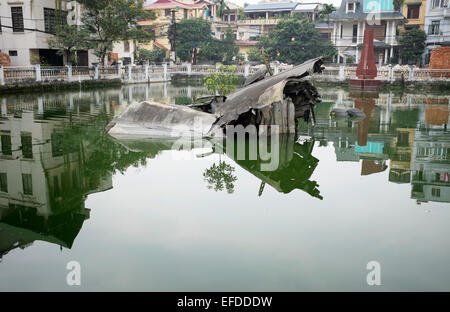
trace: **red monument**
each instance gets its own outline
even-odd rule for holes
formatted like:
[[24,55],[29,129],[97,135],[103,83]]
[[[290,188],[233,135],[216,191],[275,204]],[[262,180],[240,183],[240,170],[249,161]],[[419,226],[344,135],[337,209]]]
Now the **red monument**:
[[374,54],[374,29],[366,29],[364,35],[364,39],[362,53],[360,62],[358,66],[356,74],[358,78],[357,80],[350,80],[350,84],[352,89],[361,90],[366,90],[373,91],[377,90],[380,84],[380,80],[374,80],[377,76],[377,68],[375,63]]

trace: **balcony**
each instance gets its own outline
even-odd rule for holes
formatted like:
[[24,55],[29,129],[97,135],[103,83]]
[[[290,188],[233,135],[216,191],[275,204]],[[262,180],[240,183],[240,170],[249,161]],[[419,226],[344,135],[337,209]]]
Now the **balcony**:
[[443,12],[444,19],[445,18],[450,18],[450,8],[445,8]]
[[238,23],[240,25],[277,25],[279,19],[249,19],[245,20],[239,20]]

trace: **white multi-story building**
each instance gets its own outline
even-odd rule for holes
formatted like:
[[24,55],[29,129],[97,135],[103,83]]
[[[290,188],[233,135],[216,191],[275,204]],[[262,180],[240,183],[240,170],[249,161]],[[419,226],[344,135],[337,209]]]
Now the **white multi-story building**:
[[[11,66],[27,66],[39,62],[46,65],[61,66],[67,63],[67,56],[58,55],[56,50],[49,47],[47,40],[53,37],[55,26],[59,23],[67,23],[67,15],[80,16],[82,9],[75,1],[71,1],[61,0],[61,7],[56,8],[59,2],[54,0],[38,0],[40,1],[26,0],[17,1],[9,0],[1,0],[0,5],[0,51],[10,56],[11,62]],[[118,59],[134,62],[134,44],[131,40],[127,51],[127,44],[120,42],[115,43],[113,52],[117,55]],[[98,58],[90,51],[77,51],[78,63],[79,66],[87,66],[93,63],[98,62]],[[81,24],[80,18],[74,22]],[[62,13],[57,15],[57,9]]]
[[450,45],[450,9],[448,0],[429,0],[426,2],[425,25],[425,30],[427,33],[427,49],[425,55],[425,63],[428,63],[431,51],[440,46],[446,46]]
[[331,40],[338,50],[339,55],[338,62],[344,62],[350,58],[357,63],[360,59],[365,29],[374,29],[374,39],[375,61],[380,65],[388,63],[390,58],[394,58],[397,54],[398,38],[399,33],[398,26],[405,23],[406,19],[401,12],[394,9],[392,0],[342,0],[341,6],[334,12],[330,15],[330,19],[334,24],[334,29]]
[[[66,18],[67,10],[70,6],[69,1],[62,1],[61,11],[65,12],[61,15],[56,14],[55,6],[57,1],[51,0],[31,1],[33,0],[13,1],[2,0],[0,4],[1,33],[0,34],[0,50],[10,56],[12,66],[26,66],[39,61],[45,64],[56,65],[63,65],[66,60],[65,56],[61,56],[56,53],[56,50],[50,49],[47,40],[53,36],[55,26],[57,22]],[[80,51],[79,56],[82,65],[87,65],[89,56],[87,51]]]

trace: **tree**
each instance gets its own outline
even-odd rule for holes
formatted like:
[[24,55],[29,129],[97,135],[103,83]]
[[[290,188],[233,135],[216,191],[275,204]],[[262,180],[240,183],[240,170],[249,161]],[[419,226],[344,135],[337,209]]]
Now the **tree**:
[[248,60],[251,62],[261,62],[262,60],[261,52],[259,51],[261,50],[256,47],[253,47],[249,49],[248,54]]
[[155,17],[153,13],[150,13],[143,8],[143,0],[76,0],[83,5],[84,12],[82,17],[83,27],[91,33],[90,42],[96,56],[100,58],[101,62],[104,63],[107,53],[112,50],[114,43],[124,40],[147,40],[151,39],[150,33],[140,29],[137,24],[139,20],[153,18]]
[[259,46],[264,47],[271,58],[283,62],[294,64],[302,63],[310,59],[321,56],[330,57],[335,55],[336,51],[330,40],[325,41],[321,38],[320,33],[310,21],[306,20],[300,21],[294,18],[279,20],[275,30],[267,36],[261,38]]
[[211,74],[206,78],[205,83],[207,89],[215,95],[225,96],[233,91],[237,86],[236,86],[239,80],[238,76],[236,74],[236,66],[233,65],[231,66],[220,65],[216,72]]
[[[234,45],[234,34],[230,27],[227,31],[224,41],[221,41],[215,38],[211,34],[211,24],[207,21],[203,19],[185,19],[176,24],[176,50],[177,56],[183,61],[190,61],[192,57],[192,46],[194,42],[196,47],[199,51],[197,57],[198,60],[221,62],[229,64],[238,55],[239,49],[238,47]],[[173,24],[169,28],[169,37],[173,37]]]
[[396,11],[400,11],[403,6],[404,2],[404,0],[393,0],[393,4],[394,8]]
[[141,49],[139,51],[138,57],[140,61],[147,61],[155,63],[159,62],[163,62],[166,56],[166,54],[165,50],[158,48],[157,48],[153,50]]
[[223,54],[222,61],[226,64],[230,64],[233,62],[234,58],[237,58],[239,53],[239,47],[234,44],[235,40],[235,36],[233,31],[232,31],[231,27],[228,27],[223,44]]
[[230,9],[228,5],[225,0],[214,0],[214,2],[217,8],[217,12],[219,16],[220,17],[222,18],[224,14],[226,14]]
[[205,180],[208,184],[208,189],[213,189],[217,192],[226,189],[228,194],[234,193],[234,184],[237,180],[237,177],[232,174],[236,170],[232,166],[220,160],[219,165],[214,164],[209,168],[205,171],[203,175]]
[[89,48],[88,39],[89,41],[89,34],[85,28],[79,28],[75,25],[69,25],[59,25],[55,26],[55,36],[48,39],[47,42],[50,48],[57,50],[57,54],[62,55],[67,54],[67,61],[77,65],[77,59],[75,53],[78,50],[84,50]]
[[[176,50],[177,56],[183,61],[187,61],[191,60],[192,56],[192,46],[194,42],[196,46],[200,51],[204,48],[210,43],[212,39],[211,32],[211,26],[209,22],[203,19],[198,18],[196,19],[184,19],[176,25]],[[169,38],[173,38],[173,24],[169,28]]]
[[400,55],[404,62],[413,63],[420,63],[420,60],[425,48],[425,42],[427,37],[425,32],[417,28],[413,28],[405,31],[401,34],[399,39],[400,49]]
[[328,26],[330,25],[330,21],[329,16],[332,12],[336,11],[336,9],[333,4],[323,4],[323,8],[318,12],[319,17],[322,19],[326,18]]

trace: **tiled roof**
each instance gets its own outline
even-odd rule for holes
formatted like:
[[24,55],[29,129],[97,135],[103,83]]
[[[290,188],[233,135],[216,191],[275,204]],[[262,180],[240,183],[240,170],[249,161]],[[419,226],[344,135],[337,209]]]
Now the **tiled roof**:
[[289,11],[294,10],[298,3],[292,2],[288,2],[284,3],[270,3],[262,4],[248,5],[248,6],[244,8],[244,12],[249,13],[255,12],[276,11]]
[[[330,14],[330,20],[361,20],[366,19],[369,13],[365,13],[363,9],[363,0],[342,0],[341,5],[337,10]],[[381,12],[376,15],[383,19],[406,19],[401,13],[397,11],[391,12]],[[356,3],[356,8],[354,13],[346,13],[347,3]]]

